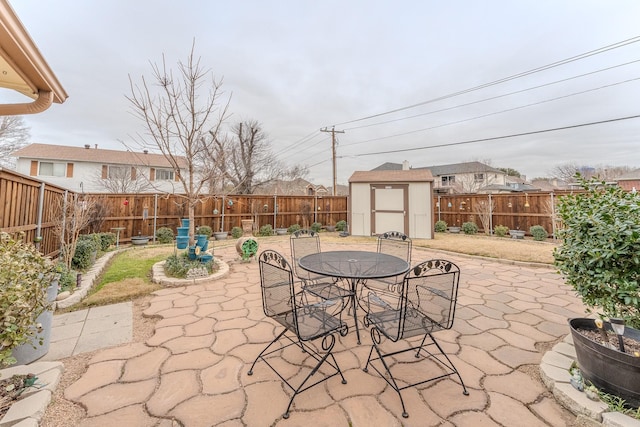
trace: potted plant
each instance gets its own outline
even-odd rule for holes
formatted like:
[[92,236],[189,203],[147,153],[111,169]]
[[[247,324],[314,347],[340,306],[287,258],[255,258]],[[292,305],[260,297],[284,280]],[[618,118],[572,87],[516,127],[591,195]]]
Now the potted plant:
[[7,233],[0,231],[0,325],[0,368],[17,363],[22,364],[29,363],[44,355],[48,351],[52,322],[52,304],[57,294],[57,282],[55,278],[55,266],[51,260],[40,253],[33,244],[25,242],[22,238],[15,239]]
[[[556,267],[581,298],[589,312],[596,312],[598,319],[570,319],[570,325],[579,365],[585,379],[603,391],[618,396],[634,407],[640,405],[640,355],[638,351],[640,343],[640,300],[640,194],[629,193],[618,187],[609,186],[594,179],[587,181],[578,176],[579,181],[586,192],[563,196],[559,201],[559,216],[565,227],[558,232],[563,244],[554,253]],[[625,325],[624,330],[614,331],[609,322],[602,322],[602,319]]]

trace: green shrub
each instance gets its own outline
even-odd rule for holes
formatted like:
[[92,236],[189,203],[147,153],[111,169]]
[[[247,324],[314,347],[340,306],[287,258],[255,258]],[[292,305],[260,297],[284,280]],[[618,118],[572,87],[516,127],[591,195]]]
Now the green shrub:
[[159,243],[165,244],[168,243],[172,243],[174,239],[174,233],[172,229],[168,227],[161,227],[157,229],[156,234],[156,239],[157,237]]
[[212,228],[206,225],[201,225],[203,226],[198,227],[197,233],[201,235],[206,235],[208,240],[211,237],[212,233]]
[[73,292],[77,284],[77,274],[75,271],[67,269],[65,263],[58,263],[56,266],[56,273],[59,274],[59,292],[69,291]]
[[339,231],[345,231],[345,230],[347,226],[347,222],[345,220],[341,220],[336,223],[336,230]]
[[235,226],[237,227],[233,227],[231,231],[232,238],[237,239],[243,236],[243,230],[241,227]]
[[640,262],[638,256],[640,252],[640,193],[627,192],[619,187],[612,187],[596,180],[587,181],[579,177],[579,181],[586,192],[559,197],[559,218],[564,223],[564,228],[559,230],[559,236],[563,241],[561,246],[554,251],[555,265],[568,283],[582,299],[583,303],[592,310],[602,310],[599,314],[611,318],[623,318],[628,326],[640,329]]
[[537,225],[535,225],[530,227],[530,232],[535,240],[538,241],[543,241],[547,239],[548,235],[546,231],[543,226]]
[[289,226],[287,230],[289,234],[292,234],[301,229],[300,225],[298,224],[294,224],[290,226]]
[[171,277],[180,278],[186,278],[189,271],[193,268],[200,268],[205,267],[210,274],[213,272],[213,261],[211,261],[204,263],[197,260],[193,260],[189,259],[188,254],[185,252],[179,255],[171,255],[166,261],[164,267],[166,274]]
[[100,239],[100,250],[104,252],[108,250],[110,246],[114,245],[116,242],[116,234],[114,233],[109,232],[105,232],[103,233],[99,233],[98,235]]
[[91,245],[94,251],[96,251],[100,249],[102,245],[101,241],[101,237],[96,233],[90,233],[92,234],[88,234],[80,235],[78,237],[78,242],[81,241],[89,242]]
[[266,225],[260,227],[259,234],[261,236],[272,236],[273,234],[273,229],[271,225],[270,224],[266,224]]
[[435,223],[435,232],[446,232],[447,228],[447,224],[445,221],[441,220],[440,220]]
[[315,231],[316,232],[320,232],[320,231],[322,228],[322,224],[318,222],[314,222],[311,226],[311,230]]
[[499,237],[505,237],[509,231],[508,227],[502,225],[498,225],[494,227],[494,234]]
[[82,238],[78,239],[74,255],[72,259],[72,267],[79,270],[85,270],[89,268],[92,264],[95,259],[94,255],[97,250],[97,246],[95,240],[92,238]]
[[462,230],[464,234],[476,234],[478,230],[478,228],[476,224],[472,222],[464,222],[461,227],[461,231]]

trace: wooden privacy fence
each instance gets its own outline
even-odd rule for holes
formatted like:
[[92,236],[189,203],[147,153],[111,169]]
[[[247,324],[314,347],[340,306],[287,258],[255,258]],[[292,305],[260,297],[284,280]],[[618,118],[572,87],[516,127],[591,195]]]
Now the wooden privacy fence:
[[[66,196],[68,202],[75,200],[94,199],[97,204],[98,212],[87,232],[106,232],[120,230],[119,236],[121,241],[128,242],[133,235],[153,236],[158,228],[165,226],[175,230],[180,224],[180,219],[188,216],[187,200],[179,195],[137,194],[91,194],[77,193],[10,171],[0,169],[0,230],[10,232],[24,232],[27,241],[34,241],[39,236],[43,237],[39,247],[43,253],[54,256],[59,252],[60,244],[55,234],[55,207],[60,205]],[[195,226],[208,225],[215,231],[229,231],[246,219],[253,220],[256,231],[267,223],[274,228],[286,228],[296,223],[305,228],[316,222],[326,225],[332,225],[341,220],[349,221],[348,196],[323,196],[227,195],[202,197],[195,210]],[[530,193],[439,195],[434,196],[433,222],[443,220],[450,226],[460,226],[465,222],[474,222],[480,230],[492,231],[498,224],[528,232],[532,225],[541,225],[552,236],[560,224],[556,221],[557,202],[560,197],[571,192],[536,192]]]

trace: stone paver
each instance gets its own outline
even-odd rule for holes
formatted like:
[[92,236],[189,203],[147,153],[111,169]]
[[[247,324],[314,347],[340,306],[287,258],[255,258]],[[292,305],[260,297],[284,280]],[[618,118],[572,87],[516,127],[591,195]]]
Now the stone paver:
[[[304,392],[294,400],[289,420],[282,417],[292,393],[262,361],[258,362],[251,377],[246,374],[254,358],[281,329],[262,312],[257,261],[239,262],[233,247],[217,248],[215,253],[230,265],[224,276],[212,280],[167,288],[156,292],[144,314],[159,317],[155,334],[144,343],[134,343],[100,351],[94,355],[85,374],[67,388],[66,398],[84,406],[87,416],[80,424],[93,427],[104,425],[211,426],[238,427],[255,426],[350,425],[354,427],[383,426],[559,426],[575,422],[577,417],[558,402],[581,398],[573,395],[562,372],[571,353],[571,343],[564,339],[570,333],[566,317],[582,315],[584,308],[572,291],[552,269],[435,252],[414,246],[413,262],[434,258],[447,258],[458,264],[462,270],[459,294],[459,313],[452,330],[435,334],[461,372],[470,394],[465,396],[457,378],[451,377],[402,391],[409,417],[402,418],[399,396],[374,372],[362,372],[370,347],[370,335],[362,328],[362,345],[356,345],[353,331],[337,340],[334,353],[348,382],[342,385],[339,376]],[[312,361],[296,347],[291,347],[270,360],[283,374],[295,382],[308,373]],[[355,245],[345,238],[344,243],[323,244],[323,251],[356,249],[375,250],[373,245]],[[260,249],[273,249],[289,256],[288,240],[264,240]],[[603,404],[580,402],[589,406],[581,412],[602,418]],[[555,353],[546,356],[538,348],[557,344]],[[545,383],[527,372],[540,366]],[[403,374],[411,376],[412,365]]]

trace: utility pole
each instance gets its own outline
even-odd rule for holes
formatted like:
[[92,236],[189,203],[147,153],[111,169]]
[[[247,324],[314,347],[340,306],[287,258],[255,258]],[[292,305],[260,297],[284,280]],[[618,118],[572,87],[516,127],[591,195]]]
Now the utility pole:
[[334,125],[331,130],[326,128],[319,130],[322,132],[330,132],[332,135],[332,152],[333,174],[333,191],[332,189],[333,196],[337,196],[337,176],[336,171],[337,173],[336,160],[336,140],[335,133],[345,133],[345,131],[336,131]]

